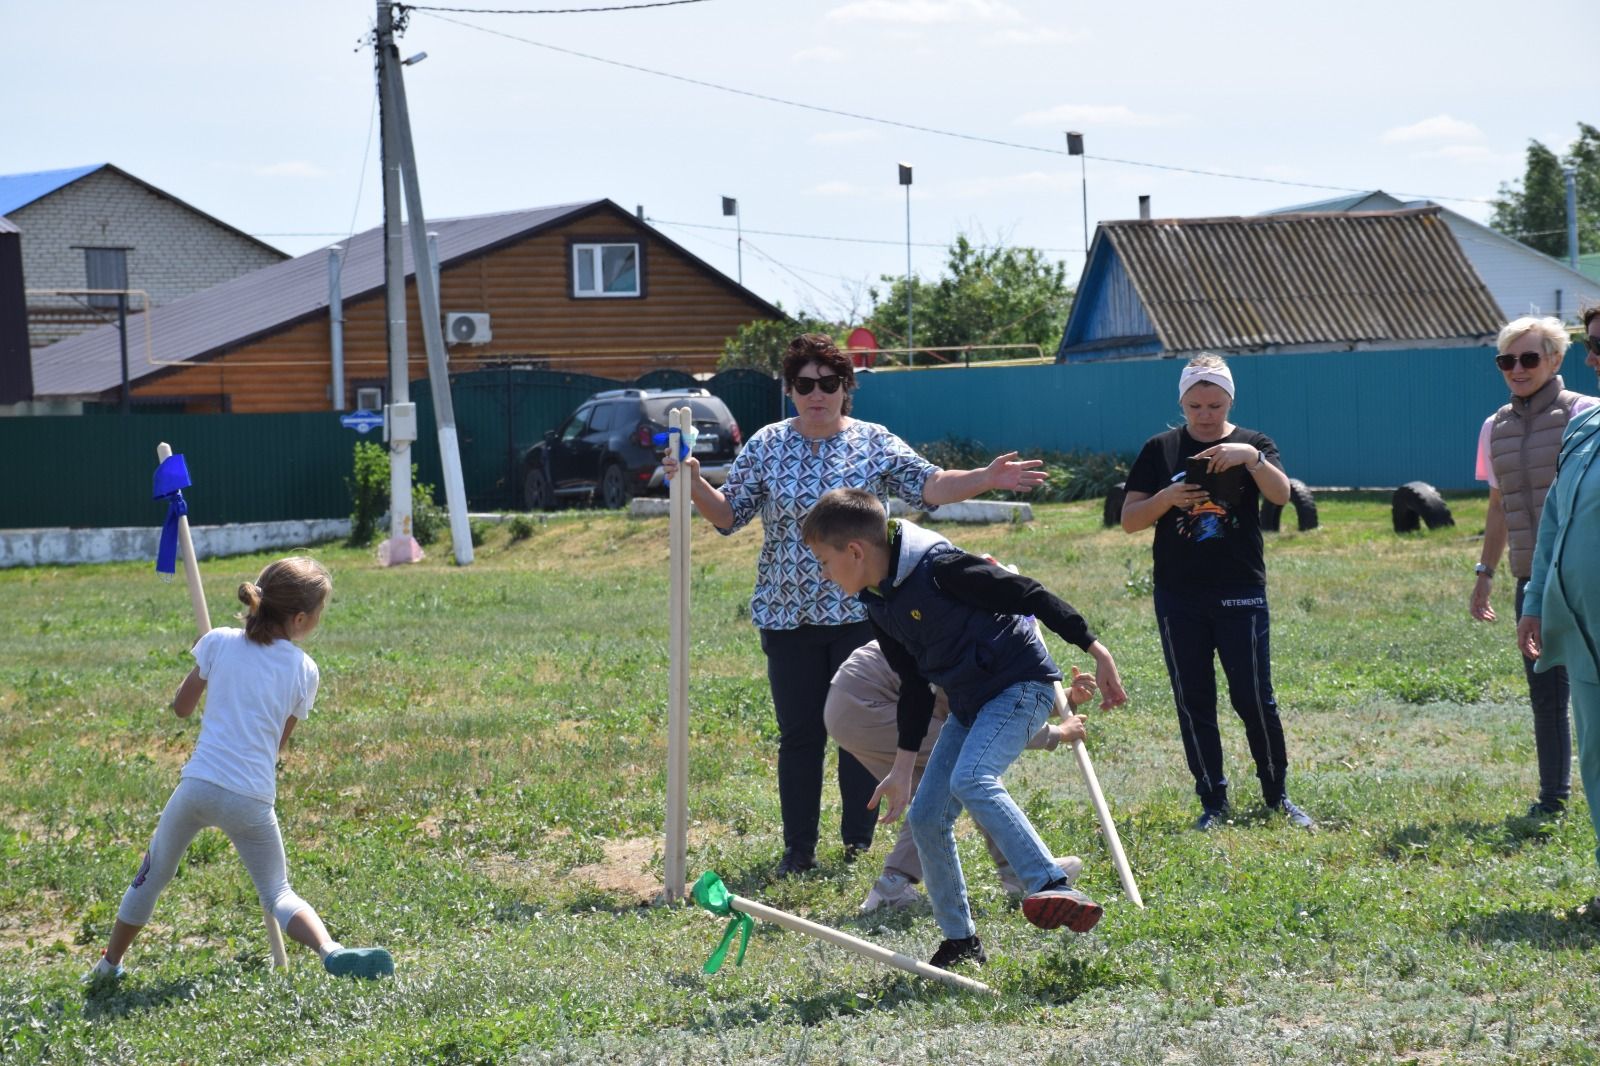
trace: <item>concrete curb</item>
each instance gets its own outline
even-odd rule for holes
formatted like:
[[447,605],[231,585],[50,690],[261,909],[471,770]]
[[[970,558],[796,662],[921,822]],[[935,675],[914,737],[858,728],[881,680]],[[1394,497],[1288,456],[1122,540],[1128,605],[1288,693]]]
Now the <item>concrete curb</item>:
[[[161,527],[115,527],[94,529],[49,528],[45,529],[0,530],[0,568],[49,565],[68,565],[146,560],[155,562]],[[201,559],[246,554],[273,548],[300,547],[349,536],[351,524],[348,518],[229,524],[192,527],[196,556]]]

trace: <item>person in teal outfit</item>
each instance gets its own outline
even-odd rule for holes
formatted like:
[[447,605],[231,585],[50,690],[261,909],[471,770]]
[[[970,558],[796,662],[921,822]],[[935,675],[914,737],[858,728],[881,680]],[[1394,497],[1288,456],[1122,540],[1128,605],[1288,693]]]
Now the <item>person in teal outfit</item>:
[[[1600,651],[1600,532],[1600,464],[1593,461],[1600,452],[1600,408],[1591,408],[1570,419],[1563,438],[1555,482],[1550,487],[1541,516],[1532,569],[1517,630],[1518,646],[1527,658],[1537,660],[1537,672],[1564,666],[1570,681],[1572,711],[1581,782],[1589,803],[1591,821],[1600,840]],[[1586,332],[1587,364],[1600,374],[1600,307],[1588,307],[1582,315]]]

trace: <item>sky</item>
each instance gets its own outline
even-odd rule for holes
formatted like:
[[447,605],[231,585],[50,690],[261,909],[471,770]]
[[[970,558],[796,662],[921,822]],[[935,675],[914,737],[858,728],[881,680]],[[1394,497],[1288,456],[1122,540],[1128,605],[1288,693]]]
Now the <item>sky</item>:
[[[739,271],[733,220],[722,215],[721,196],[739,199],[745,285],[783,306],[855,323],[871,308],[870,289],[907,270],[907,203],[896,164],[914,166],[909,208],[912,270],[937,278],[953,238],[1043,248],[1076,278],[1083,264],[1085,181],[1088,221],[1138,217],[1138,196],[1150,194],[1156,218],[1243,215],[1368,189],[1432,199],[1481,221],[1501,183],[1519,178],[1530,138],[1562,151],[1583,121],[1600,125],[1600,82],[1583,64],[1592,6],[1575,2],[1505,3],[1096,3],[1038,0],[701,0],[664,7],[604,13],[521,15],[413,11],[400,54],[428,53],[405,71],[425,212],[438,218],[608,198],[645,213],[664,234],[732,277]],[[0,0],[0,98],[10,102],[0,142],[0,174],[110,162],[288,253],[300,255],[382,222],[370,43],[376,5],[355,0],[63,2]],[[434,7],[593,7],[639,0],[440,0]],[[1084,133],[1085,158],[1065,154],[1067,129]]]

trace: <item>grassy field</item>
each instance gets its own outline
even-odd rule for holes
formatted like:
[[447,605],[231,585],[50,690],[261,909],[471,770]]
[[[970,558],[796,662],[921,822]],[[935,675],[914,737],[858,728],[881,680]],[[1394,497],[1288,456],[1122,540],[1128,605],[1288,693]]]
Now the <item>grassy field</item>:
[[[164,709],[188,662],[188,598],[142,565],[0,571],[0,1060],[6,1063],[909,1062],[1061,1063],[1600,1062],[1600,926],[1583,905],[1596,891],[1593,837],[1581,797],[1565,819],[1541,826],[1518,820],[1536,786],[1529,711],[1512,635],[1509,580],[1496,590],[1501,622],[1475,625],[1465,615],[1484,499],[1455,499],[1456,529],[1396,537],[1378,497],[1323,497],[1321,530],[1268,537],[1277,681],[1289,737],[1292,794],[1323,826],[1308,834],[1261,815],[1239,723],[1224,723],[1239,821],[1209,836],[1188,829],[1196,813],[1149,606],[1149,538],[1100,529],[1098,502],[1043,507],[1027,527],[944,527],[958,543],[1015,562],[1078,605],[1119,659],[1132,700],[1124,710],[1092,716],[1090,744],[1149,909],[1124,901],[1069,755],[1029,752],[1007,779],[1050,845],[1086,857],[1085,888],[1106,902],[1106,919],[1087,937],[1033,930],[1005,900],[974,836],[962,840],[996,1002],[943,990],[775,928],[758,928],[743,968],[700,974],[723,924],[700,911],[639,906],[659,882],[666,694],[666,523],[590,512],[552,518],[519,543],[493,531],[472,568],[455,568],[442,547],[407,571],[379,571],[368,552],[317,548],[335,575],[335,599],[308,648],[323,670],[322,696],[282,762],[279,803],[294,884],[345,944],[385,943],[397,956],[397,977],[374,984],[331,980],[297,947],[288,974],[270,971],[253,890],[224,837],[208,831],[194,845],[114,993],[85,996],[77,980],[93,961],[196,731]],[[851,867],[827,828],[819,871],[795,881],[768,880],[781,849],[774,778],[775,733],[760,653],[746,610],[759,534],[720,538],[696,525],[690,870],[717,869],[734,890],[926,958],[940,938],[927,912],[857,918],[888,839]],[[233,615],[232,591],[266,556],[213,561],[203,567],[214,619]]]

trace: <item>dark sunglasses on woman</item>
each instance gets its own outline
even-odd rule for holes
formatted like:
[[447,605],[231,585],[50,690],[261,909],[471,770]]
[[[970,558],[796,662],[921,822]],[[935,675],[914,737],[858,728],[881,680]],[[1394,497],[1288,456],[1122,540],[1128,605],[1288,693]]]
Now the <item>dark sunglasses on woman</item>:
[[1519,361],[1523,369],[1533,369],[1538,367],[1544,359],[1543,352],[1524,352],[1519,354],[1505,353],[1495,356],[1495,362],[1500,371],[1511,371]]
[[826,375],[815,378],[799,377],[791,379],[789,383],[792,391],[798,395],[803,396],[809,395],[815,388],[820,387],[825,394],[831,395],[838,392],[843,383],[843,378],[838,375]]

